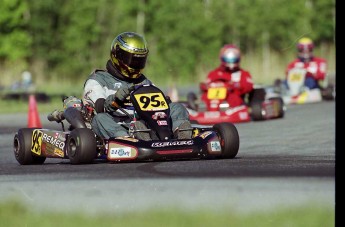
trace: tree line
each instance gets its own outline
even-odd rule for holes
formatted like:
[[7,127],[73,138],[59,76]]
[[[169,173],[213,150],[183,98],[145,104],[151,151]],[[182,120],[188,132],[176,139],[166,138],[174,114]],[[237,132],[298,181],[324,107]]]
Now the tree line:
[[172,1],[150,0],[39,0],[0,0],[1,9],[0,24],[0,65],[2,69],[8,69],[9,75],[16,73],[20,70],[29,69],[47,80],[58,76],[62,79],[79,80],[81,76],[86,77],[94,68],[104,68],[109,55],[110,45],[116,35],[125,31],[133,31],[143,34],[147,40],[150,52],[145,72],[152,80],[185,83],[189,83],[199,80],[201,75],[219,64],[218,53],[221,46],[226,43],[233,43],[239,46],[244,54],[255,52],[264,59],[269,58],[271,52],[279,56],[295,52],[296,41],[303,36],[310,36],[318,47],[335,48],[335,0],[193,0],[178,0]]

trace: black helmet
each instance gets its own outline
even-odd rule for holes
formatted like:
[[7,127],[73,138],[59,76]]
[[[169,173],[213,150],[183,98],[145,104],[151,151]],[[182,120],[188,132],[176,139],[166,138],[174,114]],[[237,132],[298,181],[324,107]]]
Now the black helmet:
[[141,72],[145,67],[146,62],[148,54],[148,50],[146,41],[144,37],[136,33],[132,32],[125,32],[118,35],[113,41],[111,45],[110,57],[113,65],[125,76],[131,78],[138,78],[141,74]]

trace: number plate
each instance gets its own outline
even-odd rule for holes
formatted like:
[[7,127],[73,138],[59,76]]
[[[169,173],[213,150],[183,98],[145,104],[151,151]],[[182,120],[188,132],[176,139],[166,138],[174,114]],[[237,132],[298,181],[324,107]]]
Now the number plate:
[[138,94],[134,95],[135,98],[139,106],[142,111],[156,111],[169,109],[165,99],[162,94],[163,93],[151,93],[149,94]]
[[210,99],[224,99],[226,98],[227,90],[225,87],[220,87],[222,88],[209,88],[207,94],[207,98]]

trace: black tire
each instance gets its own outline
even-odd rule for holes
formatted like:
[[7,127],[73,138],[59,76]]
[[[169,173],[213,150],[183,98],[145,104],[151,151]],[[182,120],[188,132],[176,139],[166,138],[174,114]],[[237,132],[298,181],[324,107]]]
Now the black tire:
[[248,103],[250,106],[257,102],[261,102],[260,103],[264,101],[266,96],[266,90],[263,88],[257,88],[253,89],[249,94],[248,101]]
[[14,149],[14,153],[15,157],[19,164],[23,165],[38,164],[43,164],[46,159],[46,157],[38,156],[34,154],[31,152],[32,138],[32,133],[35,128],[21,128],[23,129],[19,129],[17,133],[15,134],[13,143]]
[[269,99],[270,100],[272,100],[277,102],[279,106],[279,110],[278,110],[279,112],[277,118],[283,118],[285,114],[285,105],[283,99],[280,97],[274,97]]
[[323,100],[330,101],[334,100],[335,98],[334,92],[335,94],[334,87],[331,85],[329,85],[329,86],[321,90],[321,92]]
[[97,146],[95,134],[94,135],[93,131],[87,128],[77,128],[73,130],[72,130],[67,140],[67,154],[72,165],[73,164],[87,164],[92,163],[92,161],[96,158],[97,152],[96,150]]
[[240,144],[239,135],[237,129],[234,124],[233,124],[229,122],[222,122],[224,123],[219,123],[214,125],[213,128],[217,133],[219,137],[222,151],[221,152],[221,158],[228,158],[230,159],[235,158],[238,153]]
[[256,121],[260,121],[264,120],[264,116],[262,112],[263,111],[262,107],[261,102],[255,102],[250,106],[251,109],[251,113],[250,113],[252,120]]
[[188,107],[194,110],[197,110],[197,106],[196,102],[197,98],[196,94],[192,92],[189,92],[187,95],[187,107]]

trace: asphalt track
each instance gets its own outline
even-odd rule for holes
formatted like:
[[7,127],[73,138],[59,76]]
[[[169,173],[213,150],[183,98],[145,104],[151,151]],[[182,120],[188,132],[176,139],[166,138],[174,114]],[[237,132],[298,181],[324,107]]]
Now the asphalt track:
[[[47,159],[43,165],[27,166],[20,166],[15,159],[12,146],[13,136],[19,127],[27,127],[27,114],[0,115],[0,202],[10,199],[18,199],[37,211],[55,211],[64,212],[79,211],[94,214],[113,212],[118,213],[160,208],[173,207],[188,211],[201,208],[214,211],[225,210],[232,212],[246,212],[272,210],[282,207],[293,207],[306,204],[323,205],[335,210],[335,101],[288,106],[284,119],[236,124],[240,137],[240,149],[236,159],[218,160],[199,160],[129,163],[112,163],[100,162],[88,165],[70,165],[69,160],[55,159]],[[48,122],[45,114],[41,114],[41,121],[44,128],[60,128],[57,123]]]

